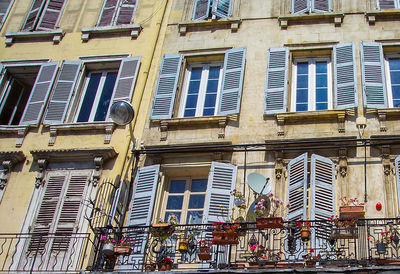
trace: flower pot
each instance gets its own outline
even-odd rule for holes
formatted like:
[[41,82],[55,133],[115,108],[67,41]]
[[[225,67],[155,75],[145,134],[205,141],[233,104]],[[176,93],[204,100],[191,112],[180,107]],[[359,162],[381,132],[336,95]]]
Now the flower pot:
[[132,248],[128,246],[115,246],[114,249],[114,253],[118,255],[128,255],[132,252]]
[[145,271],[147,272],[151,272],[156,270],[156,264],[152,263],[146,263],[145,266]]
[[355,227],[343,227],[339,228],[333,228],[330,239],[357,239],[358,237],[358,229]]
[[267,262],[268,261],[264,259],[260,259],[259,261],[258,259],[258,265],[261,267],[265,266]]
[[315,266],[316,264],[316,260],[306,260],[305,262],[306,266],[311,267]]
[[300,231],[300,236],[303,241],[309,241],[310,239],[311,232],[309,227],[302,227]]
[[377,252],[379,254],[385,254],[386,252],[386,243],[383,243],[381,242],[376,244]]
[[230,245],[237,244],[239,243],[238,238],[238,233],[236,232],[228,232],[218,231],[214,231],[212,232],[213,238],[213,242],[218,245]]
[[244,199],[240,198],[235,198],[234,200],[234,204],[238,207],[242,205],[244,203]]
[[200,260],[205,261],[210,260],[211,258],[211,254],[207,253],[198,253],[198,256]]
[[340,218],[347,218],[351,216],[352,217],[357,218],[357,214],[359,218],[365,215],[365,213],[364,206],[340,206],[339,211]]
[[170,263],[159,263],[158,266],[158,270],[161,271],[167,271],[171,270],[172,266],[172,264]]
[[282,217],[257,217],[256,220],[257,224],[256,224],[258,229],[275,228],[282,228],[283,226],[283,221]]
[[181,240],[179,243],[178,249],[180,251],[178,252],[185,253],[188,251],[189,243],[189,242],[185,240]]
[[111,243],[105,243],[103,246],[102,250],[104,255],[107,256],[115,255],[114,254],[114,245]]
[[174,232],[175,231],[175,227],[167,223],[159,223],[157,224],[153,224],[150,229],[150,232],[153,236],[157,237],[161,237],[163,238],[171,236]]

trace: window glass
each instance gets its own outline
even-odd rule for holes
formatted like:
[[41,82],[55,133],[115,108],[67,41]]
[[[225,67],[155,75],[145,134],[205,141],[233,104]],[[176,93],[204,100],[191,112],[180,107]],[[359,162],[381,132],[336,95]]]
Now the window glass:
[[395,58],[393,59],[389,59],[390,77],[391,81],[392,97],[393,103],[393,107],[400,107],[400,58]]
[[185,181],[179,180],[181,181],[171,181],[170,186],[169,193],[184,193],[186,186],[186,181]]
[[328,83],[327,66],[327,62],[316,62],[316,110],[323,110],[328,109]]
[[298,63],[297,66],[298,71],[297,72],[297,81],[296,100],[296,111],[304,111],[308,109],[308,63]]

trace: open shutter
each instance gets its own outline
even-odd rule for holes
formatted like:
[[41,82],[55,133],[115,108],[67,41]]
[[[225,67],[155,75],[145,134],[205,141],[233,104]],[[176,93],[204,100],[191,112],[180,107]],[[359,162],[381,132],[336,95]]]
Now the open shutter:
[[377,3],[378,9],[392,9],[396,8],[396,1],[399,1],[397,0],[377,0]]
[[135,84],[140,63],[140,57],[134,57],[132,58],[127,58],[123,59],[120,66],[116,83],[113,93],[113,98],[111,101],[113,102],[117,100],[124,100],[130,102],[132,97],[133,91]]
[[112,24],[113,20],[116,10],[118,2],[118,0],[104,0],[104,2],[102,10],[98,21],[97,26],[108,26]]
[[312,0],[312,11],[315,12],[328,12],[332,10],[331,5],[331,0]]
[[383,60],[383,52],[381,43],[369,42],[362,42],[361,46],[362,74],[364,105],[369,108],[383,108],[387,107],[386,92],[386,88],[384,71]]
[[266,85],[265,89],[265,93],[264,114],[270,114],[286,112],[287,104],[287,90],[288,70],[289,52],[288,48],[270,48],[267,53]]
[[60,207],[60,216],[58,220],[57,225],[54,232],[63,234],[60,236],[56,235],[52,246],[52,250],[63,251],[69,250],[68,249],[71,239],[70,235],[78,229],[78,225],[81,218],[80,214],[82,210],[81,206],[85,195],[86,186],[88,185],[89,177],[89,172],[72,172],[68,179],[69,179],[68,186],[64,198]]
[[224,63],[224,69],[223,73],[221,93],[219,102],[218,115],[225,115],[239,113],[240,109],[240,104],[242,91],[245,62],[246,48],[240,48],[226,51]]
[[28,13],[26,20],[22,28],[23,31],[27,31],[35,29],[37,23],[39,19],[39,15],[41,14],[41,10],[43,9],[46,2],[45,0],[34,0],[31,7],[29,12]]
[[47,110],[45,116],[43,123],[48,124],[63,123],[66,113],[68,104],[77,81],[81,66],[81,62],[77,61],[73,62],[69,61],[65,61],[62,66],[54,87]]
[[396,177],[397,195],[398,213],[399,216],[400,212],[400,156],[397,156],[395,159],[395,171]]
[[192,20],[203,20],[209,17],[210,6],[211,4],[211,0],[196,0],[194,6]]
[[335,109],[342,109],[354,107],[358,106],[357,89],[357,78],[356,69],[355,52],[355,48],[353,43],[347,43],[345,44],[341,44],[334,46],[333,52],[334,66],[334,79],[335,105]]
[[[230,164],[221,163],[217,162],[212,162],[211,169],[209,174],[206,198],[206,204],[204,213],[205,219],[202,223],[211,223],[219,221],[226,221],[231,214],[232,207],[233,201],[233,196],[230,195],[230,192],[235,188],[237,173],[237,166]],[[227,209],[222,211],[221,208]]]
[[309,154],[305,153],[290,161],[288,165],[287,197],[288,201],[291,206],[287,210],[287,221],[293,221],[307,219],[307,212],[306,208],[307,202],[307,158]]
[[309,0],[292,0],[292,13],[294,13],[296,14],[308,12],[310,9],[310,5]]
[[175,55],[164,55],[162,61],[160,69],[155,92],[153,100],[152,110],[150,118],[153,119],[162,119],[171,118],[179,76],[182,60],[182,54],[177,54]]
[[12,0],[3,0],[1,1],[0,2],[0,29],[5,21],[10,9],[12,5],[10,4],[14,1]]
[[53,82],[55,78],[59,63],[60,62],[52,62],[48,63],[42,64],[31,92],[28,102],[21,120],[21,125],[38,124],[46,102],[49,94],[51,90]]
[[50,0],[47,4],[43,12],[42,13],[41,19],[39,23],[38,29],[51,30],[55,29],[57,23],[58,23],[64,4],[65,0]]
[[116,25],[130,24],[133,20],[136,8],[136,0],[125,0],[124,2],[123,0],[120,6],[119,11],[116,21]]
[[213,3],[212,13],[216,16],[222,18],[226,18],[231,16],[232,8],[232,1],[234,0],[214,0]]

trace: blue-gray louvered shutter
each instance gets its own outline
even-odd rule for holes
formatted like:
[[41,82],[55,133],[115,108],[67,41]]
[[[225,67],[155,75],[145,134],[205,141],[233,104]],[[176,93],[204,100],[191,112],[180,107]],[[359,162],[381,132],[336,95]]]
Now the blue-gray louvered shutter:
[[397,194],[398,200],[397,198],[398,206],[398,214],[400,214],[400,156],[397,156],[395,159],[395,166],[396,182]]
[[43,124],[54,124],[63,122],[66,114],[68,105],[70,101],[75,85],[76,85],[81,66],[81,61],[65,61],[62,66],[59,73],[52,92],[44,119]]
[[59,62],[51,62],[49,63],[42,64],[31,92],[30,96],[20,123],[21,125],[38,124],[45,106],[45,104],[50,93],[55,77],[57,73]]
[[230,195],[230,192],[235,188],[237,173],[237,166],[230,164],[221,163],[217,162],[212,162],[211,169],[209,174],[206,198],[206,204],[204,214],[205,218],[203,223],[211,223],[219,221],[225,221],[230,217],[233,201],[233,196]]
[[23,32],[24,31],[34,30],[35,29],[41,13],[43,9],[46,2],[45,0],[34,0],[31,7],[24,24],[22,28]]
[[14,1],[12,0],[3,0],[1,1],[0,2],[0,29],[5,21],[10,9],[12,5],[10,4]]
[[328,12],[332,10],[331,1],[332,0],[312,0],[312,6],[311,8],[313,12]]
[[102,10],[97,23],[97,26],[108,26],[112,24],[115,13],[117,8],[118,0],[104,0]]
[[[132,58],[126,58],[122,60],[120,66],[116,83],[113,93],[113,97],[111,101],[112,102],[119,100],[124,100],[130,103],[132,96],[136,80],[141,58],[139,57],[134,57]],[[110,107],[113,104],[111,102]]]
[[391,9],[398,8],[397,1],[399,0],[377,0],[377,5],[378,9]]
[[345,44],[341,44],[334,46],[333,52],[334,66],[334,79],[335,109],[342,109],[354,107],[358,106],[357,85],[356,63],[355,58],[355,47],[353,43],[347,43]]
[[118,14],[116,20],[116,24],[118,25],[131,24],[131,23],[133,20],[136,8],[136,0],[125,0],[121,2]]
[[234,0],[214,0],[213,2],[212,13],[216,16],[222,18],[226,18],[231,16],[232,10],[232,1]]
[[267,53],[266,85],[265,89],[264,114],[270,114],[286,112],[287,104],[287,88],[288,72],[289,52],[288,48],[270,48]]
[[239,113],[240,109],[240,105],[242,90],[245,65],[246,49],[244,48],[237,49],[227,50],[225,54],[224,67],[222,81],[222,85],[219,103],[218,111],[218,115],[223,115],[234,114]]
[[176,54],[174,55],[164,55],[161,64],[158,78],[155,92],[152,105],[152,109],[150,119],[166,119],[172,117],[172,113],[179,76],[182,60],[182,54]]
[[203,20],[209,17],[210,8],[211,2],[211,0],[196,0],[194,4],[192,20]]
[[287,199],[291,206],[287,210],[287,221],[293,221],[307,219],[307,212],[306,208],[307,204],[307,158],[309,154],[305,153],[292,160],[288,164],[288,170],[287,193]]
[[292,0],[292,13],[296,14],[308,12],[310,9],[310,4],[309,0]]
[[51,30],[55,29],[58,22],[61,16],[61,12],[62,12],[65,1],[66,0],[50,0],[45,7],[45,8],[41,14],[41,18],[38,27],[38,29],[47,30]]
[[380,43],[370,42],[362,42],[361,45],[362,74],[363,91],[364,101],[364,105],[369,108],[383,108],[387,107],[385,75],[384,76],[383,53],[382,46]]

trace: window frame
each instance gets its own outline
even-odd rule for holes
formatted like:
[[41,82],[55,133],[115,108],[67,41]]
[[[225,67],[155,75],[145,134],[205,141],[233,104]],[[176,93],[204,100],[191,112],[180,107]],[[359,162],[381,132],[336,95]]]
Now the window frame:
[[14,2],[14,0],[10,0],[9,4],[6,10],[3,14],[3,16],[0,21],[0,30],[1,30],[5,22],[6,21],[12,7]]
[[[296,110],[297,80],[297,63],[308,62],[309,64],[309,69],[311,66],[311,70],[309,70],[308,81],[308,95],[308,107],[306,111],[326,111],[334,109],[333,104],[333,80],[332,57],[330,56],[318,56],[314,57],[302,57],[298,58],[294,57],[291,65],[292,67],[292,74],[291,93],[290,97],[291,101],[290,106],[290,112],[299,112]],[[315,82],[316,73],[315,64],[319,61],[327,61],[327,78],[328,99],[328,108],[323,110],[316,110],[316,80]]]
[[[181,101],[180,99],[179,105],[178,118],[204,117],[216,116],[218,111],[218,104],[220,99],[222,86],[222,79],[223,75],[224,65],[223,61],[213,61],[209,62],[198,62],[187,64],[184,73],[184,80],[182,86]],[[206,93],[207,83],[209,79],[209,72],[211,67],[217,67],[217,65],[220,69],[218,83],[217,95],[214,108],[214,115],[203,115]],[[184,115],[190,82],[193,67],[194,68],[203,68],[200,83],[195,115],[186,117]]]
[[32,31],[49,31],[56,30],[63,14],[66,4],[68,0],[64,0],[58,16],[56,21],[54,23],[54,28],[50,29],[51,28],[40,27],[41,24],[44,18],[44,16],[48,8],[49,4],[51,0],[44,0],[43,2],[38,9],[38,13],[36,17],[35,21],[33,25],[30,29],[26,27],[29,17],[36,0],[33,0],[28,12],[25,17],[25,20],[21,28],[22,33],[23,32]]
[[[104,0],[103,3],[102,7],[97,20],[96,25],[98,27],[104,27],[108,26],[109,27],[113,27],[120,26],[117,22],[118,20],[121,8],[124,3],[122,2],[125,0],[118,0],[118,1],[114,10],[111,22],[109,25],[101,26],[100,25],[105,6],[106,6],[107,0]],[[138,2],[140,0],[137,0],[135,4],[135,7],[129,24],[132,24],[136,14]],[[120,24],[123,25],[127,25],[125,24]]]
[[391,79],[391,73],[389,63],[389,59],[395,58],[400,60],[400,53],[396,53],[386,54],[383,52],[384,58],[383,57],[384,64],[384,68],[385,82],[386,88],[387,104],[388,108],[400,108],[400,106],[398,107],[394,107],[393,104],[393,95]]

